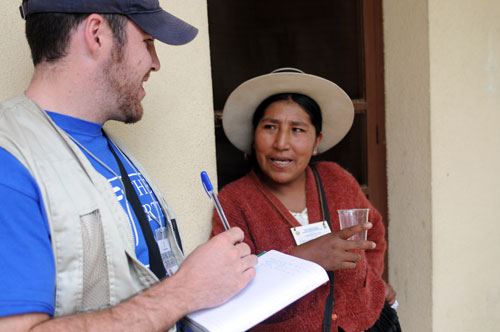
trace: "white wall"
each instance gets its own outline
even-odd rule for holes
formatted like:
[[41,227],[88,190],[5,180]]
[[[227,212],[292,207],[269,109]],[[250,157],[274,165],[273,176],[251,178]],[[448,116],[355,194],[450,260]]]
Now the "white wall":
[[462,0],[429,0],[429,24],[431,88],[432,193],[433,203],[433,307],[434,319],[433,326],[435,331],[500,331],[500,266],[498,258],[500,254],[500,211],[500,49],[500,2],[495,0],[468,1]]
[[1,31],[0,56],[0,100],[14,96],[24,91],[30,81],[33,70],[29,48],[24,33],[24,20],[21,19],[18,7],[22,1],[4,1],[0,3],[0,27]]
[[500,287],[498,283],[500,246],[500,231],[496,223],[500,220],[498,208],[500,201],[500,132],[497,128],[500,120],[500,2],[492,0],[467,1],[461,0],[385,0],[384,6],[388,160],[390,227],[390,279],[398,291],[401,306],[399,310],[405,331],[500,331]]
[[399,313],[405,332],[413,331],[417,332],[431,331],[432,302],[432,231],[431,170],[430,111],[430,82],[427,1],[415,0],[391,0],[383,2],[384,16],[385,70],[386,83],[386,124],[389,226],[389,280],[398,293]]

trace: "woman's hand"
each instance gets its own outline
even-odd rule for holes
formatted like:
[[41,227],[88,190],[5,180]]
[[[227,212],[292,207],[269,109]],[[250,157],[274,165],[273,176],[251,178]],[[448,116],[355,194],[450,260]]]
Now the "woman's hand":
[[396,292],[390,285],[386,283],[385,286],[385,301],[391,306],[395,303],[396,297]]
[[327,234],[298,246],[292,249],[292,255],[315,262],[320,265],[326,270],[334,271],[344,269],[354,269],[357,263],[361,258],[361,254],[350,251],[355,250],[361,250],[374,249],[376,245],[373,241],[368,241],[346,240],[350,237],[362,231],[370,229],[374,226],[370,222],[360,224],[347,228],[335,233]]

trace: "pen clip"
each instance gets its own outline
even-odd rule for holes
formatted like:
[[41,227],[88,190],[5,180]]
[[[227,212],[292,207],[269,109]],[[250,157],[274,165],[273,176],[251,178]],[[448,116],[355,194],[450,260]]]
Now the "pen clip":
[[204,171],[202,171],[201,174],[201,180],[206,193],[207,193],[208,197],[211,198],[210,192],[214,191],[213,190],[213,187],[209,178],[208,174]]

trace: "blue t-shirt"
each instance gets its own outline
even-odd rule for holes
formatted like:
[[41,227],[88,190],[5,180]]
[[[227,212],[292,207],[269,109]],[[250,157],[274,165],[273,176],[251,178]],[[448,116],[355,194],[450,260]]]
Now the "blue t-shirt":
[[[53,315],[54,311],[55,283],[55,264],[51,245],[50,232],[40,190],[34,179],[24,166],[6,150],[0,148],[0,297],[0,316],[37,312]],[[54,122],[113,171],[111,172],[83,149],[82,150],[97,171],[107,178],[123,208],[129,217],[134,237],[136,255],[145,266],[149,267],[148,250],[139,224],[132,208],[125,198],[123,189],[119,179],[120,173],[117,163],[109,148],[108,141],[102,131],[102,125],[55,113],[47,112]],[[164,215],[154,194],[146,181],[128,159],[113,146],[126,170],[143,206],[153,232],[161,225],[165,225]]]

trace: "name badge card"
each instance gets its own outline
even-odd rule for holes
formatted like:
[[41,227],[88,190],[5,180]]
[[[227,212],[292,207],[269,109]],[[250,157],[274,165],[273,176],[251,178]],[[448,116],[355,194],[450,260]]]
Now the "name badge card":
[[307,242],[329,233],[331,233],[330,227],[326,221],[322,221],[314,223],[298,227],[293,227],[290,229],[297,245],[300,245]]
[[168,277],[170,277],[177,272],[178,268],[179,268],[176,260],[167,237],[167,230],[165,227],[161,227],[156,230],[156,239],[160,252],[163,263]]

